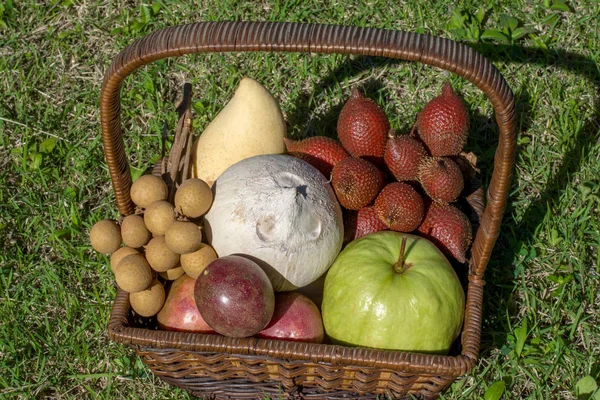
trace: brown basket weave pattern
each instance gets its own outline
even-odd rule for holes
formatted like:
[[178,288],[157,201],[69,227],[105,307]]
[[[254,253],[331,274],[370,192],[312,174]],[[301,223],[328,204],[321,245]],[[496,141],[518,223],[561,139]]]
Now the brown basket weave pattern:
[[[206,395],[208,386],[213,395],[220,393],[232,395],[229,386],[235,381],[242,390],[234,398],[256,398],[256,392],[258,388],[266,393],[277,395],[283,390],[272,384],[280,381],[282,388],[295,388],[298,396],[309,397],[313,385],[312,395],[321,398],[325,395],[321,391],[314,391],[314,386],[336,388],[336,393],[329,393],[330,398],[358,397],[356,393],[374,393],[379,392],[406,393],[410,390],[432,395],[438,391],[440,387],[447,387],[456,377],[401,372],[390,369],[350,367],[332,368],[331,364],[309,363],[301,361],[285,361],[254,356],[247,356],[243,360],[224,354],[211,354],[203,355],[184,353],[174,350],[141,349],[137,352],[158,376],[180,387],[183,381],[187,390],[200,395]],[[248,386],[253,386],[253,391],[248,393]],[[363,398],[374,397],[368,395]],[[267,383],[261,388],[263,382]]]
[[166,29],[151,34],[137,41],[119,53],[106,73],[101,94],[101,121],[104,150],[119,210],[125,216],[135,211],[129,195],[131,180],[121,129],[120,110],[120,91],[123,80],[137,68],[159,59],[193,53],[242,51],[331,53],[379,56],[419,62],[451,71],[475,84],[491,100],[499,130],[499,137],[491,180],[486,193],[487,202],[471,249],[465,317],[461,340],[460,356],[443,356],[347,347],[325,344],[310,344],[251,338],[235,339],[221,336],[161,331],[136,327],[128,321],[130,310],[127,293],[119,290],[111,314],[108,330],[112,340],[132,346],[158,377],[196,394],[222,398],[259,398],[265,395],[279,396],[280,392],[292,397],[313,398],[372,398],[374,394],[387,394],[394,397],[410,395],[427,398],[435,396],[457,377],[470,371],[477,360],[480,342],[484,273],[499,232],[515,160],[516,126],[513,94],[500,73],[487,59],[465,45],[441,38],[407,32],[357,27],[290,23],[237,21],[195,23]]

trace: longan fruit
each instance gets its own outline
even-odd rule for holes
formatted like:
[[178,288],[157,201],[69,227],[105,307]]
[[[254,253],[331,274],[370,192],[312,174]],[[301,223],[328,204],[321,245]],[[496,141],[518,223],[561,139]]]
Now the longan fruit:
[[213,200],[213,195],[210,186],[203,180],[196,178],[191,178],[183,182],[176,191],[174,200],[175,208],[178,212],[190,218],[200,217],[207,212],[211,205]]
[[200,249],[192,253],[181,255],[180,259],[181,265],[184,270],[186,274],[193,278],[197,278],[202,272],[206,267],[207,265],[217,258],[217,255],[213,248],[209,245],[202,243]]
[[202,239],[202,233],[199,227],[192,222],[176,221],[170,225],[165,234],[165,240],[168,247],[177,254],[184,254],[191,253],[198,250],[200,248]]
[[180,265],[166,271],[160,272],[159,271],[159,276],[166,280],[173,281],[177,279],[185,274],[185,272],[181,266]]
[[116,267],[121,260],[125,257],[132,254],[139,254],[139,252],[135,249],[127,246],[123,246],[115,251],[111,256],[110,259],[110,266],[113,273],[114,273]]
[[144,213],[144,222],[148,230],[155,236],[164,235],[167,229],[174,220],[175,222],[175,215],[174,206],[167,201],[160,200],[154,202],[147,207]]
[[163,272],[175,267],[179,263],[180,255],[172,251],[166,244],[164,236],[157,236],[150,240],[145,247],[145,253],[146,259],[151,267],[153,269],[158,272]]
[[153,202],[161,200],[166,200],[168,195],[168,187],[162,178],[154,175],[141,175],[132,185],[130,191],[130,195],[133,202],[137,205],[144,208],[148,207]]
[[150,317],[158,313],[163,307],[165,300],[165,292],[163,284],[158,281],[159,280],[154,279],[146,290],[134,293],[130,293],[129,298],[132,309],[138,314],[143,317]]
[[123,241],[127,246],[134,248],[139,248],[146,244],[151,239],[151,234],[145,226],[143,217],[139,215],[129,215],[124,218],[121,223],[121,233]]
[[119,287],[123,290],[130,293],[135,293],[147,289],[152,281],[153,278],[150,266],[142,254],[133,254],[123,258],[117,265],[115,269],[115,279]]
[[114,253],[121,245],[122,239],[120,227],[117,224],[115,220],[105,219],[95,223],[90,231],[90,242],[93,248],[98,252],[104,254]]

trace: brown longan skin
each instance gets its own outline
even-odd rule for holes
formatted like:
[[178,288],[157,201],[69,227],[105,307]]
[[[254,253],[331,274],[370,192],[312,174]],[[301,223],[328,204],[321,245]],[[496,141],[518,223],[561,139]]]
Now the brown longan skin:
[[151,237],[150,231],[146,228],[143,217],[139,215],[129,215],[124,218],[121,223],[121,233],[123,241],[126,245],[132,248],[139,248],[148,243]]
[[178,212],[190,218],[196,218],[205,214],[209,209],[213,200],[213,195],[210,186],[202,180],[197,178],[191,178],[183,182],[176,191],[174,200],[175,208]]
[[109,254],[115,252],[121,245],[122,239],[120,227],[117,225],[116,221],[109,219],[105,219],[95,223],[90,231],[90,242],[93,248],[98,252],[104,254]]
[[195,224],[191,222],[175,221],[170,225],[165,234],[165,240],[168,247],[177,254],[186,254],[194,252],[200,248],[202,239],[202,233],[199,227]]
[[164,236],[157,236],[149,241],[145,248],[145,255],[148,262],[152,269],[158,272],[164,272],[177,266],[180,260],[180,255],[174,252],[167,246]]
[[137,250],[128,246],[123,246],[115,251],[111,256],[110,259],[110,264],[111,270],[114,274],[116,267],[121,260],[125,257],[132,254],[140,254]]
[[175,222],[175,215],[174,206],[168,202],[163,200],[152,202],[146,209],[143,216],[144,222],[147,228],[153,235],[158,236],[165,235],[167,229],[174,220]]
[[156,315],[163,307],[165,300],[165,292],[163,284],[158,281],[155,278],[150,285],[150,287],[142,291],[134,293],[130,293],[129,298],[132,309],[139,315],[143,317],[150,317]]
[[163,272],[159,272],[159,276],[166,280],[171,281],[173,281],[177,279],[185,274],[185,272],[182,267],[179,265],[169,270]]
[[123,290],[130,293],[135,293],[147,289],[151,284],[153,277],[151,268],[142,254],[133,254],[123,258],[115,268],[115,279],[118,286]]
[[137,205],[143,208],[147,208],[151,204],[156,201],[162,200],[166,200],[168,196],[168,187],[162,178],[154,175],[141,175],[132,185],[130,191],[130,195],[133,202]]
[[197,278],[202,272],[206,267],[209,264],[217,258],[217,255],[213,248],[209,245],[202,243],[200,249],[192,253],[181,255],[180,259],[181,265],[184,270],[186,274],[193,278]]

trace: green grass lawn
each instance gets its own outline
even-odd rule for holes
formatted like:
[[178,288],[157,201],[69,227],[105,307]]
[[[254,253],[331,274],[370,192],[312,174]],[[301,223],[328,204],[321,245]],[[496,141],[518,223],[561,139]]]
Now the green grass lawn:
[[[594,0],[564,2],[555,0],[491,2],[482,10],[476,2],[408,2],[226,1],[133,3],[71,0],[41,2],[2,0],[0,8],[0,398],[166,398],[184,398],[188,395],[155,378],[130,349],[110,341],[105,330],[116,289],[107,257],[97,255],[88,244],[88,230],[98,219],[118,217],[100,138],[99,96],[103,75],[115,55],[135,39],[162,27],[202,20],[269,20],[347,24],[424,32],[467,42],[492,60],[515,91],[520,133],[516,168],[502,230],[487,270],[480,360],[472,372],[456,382],[442,395],[444,399],[480,398],[549,399],[600,399],[600,232],[600,70],[600,3]],[[360,85],[385,108],[393,127],[402,133],[411,128],[415,115],[449,77],[461,91],[473,114],[473,127],[467,148],[480,156],[483,182],[490,178],[496,135],[491,105],[473,84],[428,66],[373,58],[321,54],[201,54],[158,62],[142,69],[126,82],[122,90],[123,124],[133,172],[138,174],[159,157],[162,120],[175,121],[173,99],[187,80],[194,85],[194,125],[198,133],[229,99],[242,75],[249,75],[260,81],[279,99],[291,136],[335,135],[336,116],[352,85]]]

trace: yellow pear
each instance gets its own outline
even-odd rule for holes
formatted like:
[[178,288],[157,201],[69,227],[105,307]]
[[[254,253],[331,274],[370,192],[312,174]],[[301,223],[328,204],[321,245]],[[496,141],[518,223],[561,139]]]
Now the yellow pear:
[[206,128],[194,145],[194,150],[192,158],[192,176],[203,180],[211,186],[218,177],[230,166],[244,159],[254,156],[266,154],[280,154],[285,153],[285,146],[283,140],[286,134],[286,126],[278,102],[262,85],[252,78],[244,77],[241,81],[233,97],[229,102]]

